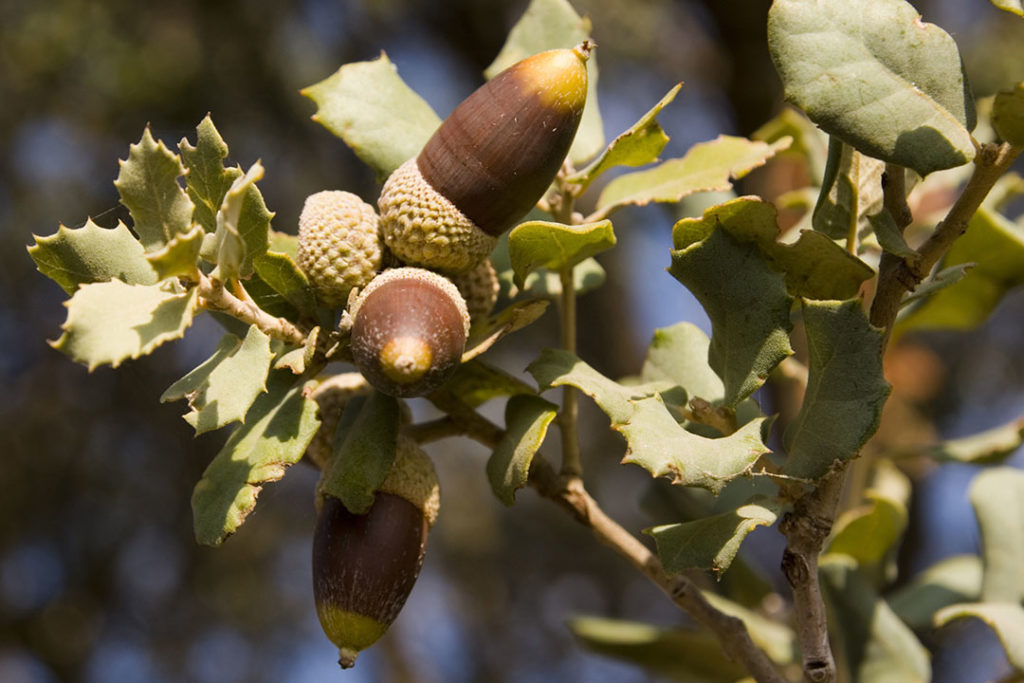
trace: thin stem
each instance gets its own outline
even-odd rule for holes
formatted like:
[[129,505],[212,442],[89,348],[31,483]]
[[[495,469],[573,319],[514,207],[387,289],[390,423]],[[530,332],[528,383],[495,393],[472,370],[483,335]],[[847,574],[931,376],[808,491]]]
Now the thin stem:
[[269,336],[286,342],[295,346],[303,346],[306,341],[306,334],[286,319],[272,316],[261,309],[250,299],[244,300],[231,293],[222,282],[200,274],[199,286],[199,304],[209,310],[225,313],[234,317],[247,324],[254,325]]
[[[573,387],[566,385],[563,389],[563,403],[559,418],[562,448],[562,474],[577,477],[582,476],[581,455],[578,434],[578,391]],[[573,283],[573,269],[569,267],[560,271],[561,289],[561,314],[562,348],[572,353],[576,353],[577,318],[576,295]]]

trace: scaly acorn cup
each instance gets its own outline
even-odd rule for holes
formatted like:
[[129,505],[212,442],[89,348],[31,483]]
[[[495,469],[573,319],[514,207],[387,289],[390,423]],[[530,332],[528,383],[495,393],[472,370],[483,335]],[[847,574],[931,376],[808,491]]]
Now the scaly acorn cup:
[[466,272],[491,253],[498,236],[511,227],[535,205],[553,181],[575,137],[587,96],[586,62],[593,44],[586,41],[572,49],[549,50],[522,60],[485,83],[458,106],[431,137],[417,157],[406,162],[389,177],[380,195],[381,229],[385,243],[403,262],[451,273]]
[[350,348],[355,365],[371,385],[385,394],[403,398],[423,395],[440,386],[454,373],[461,361],[469,328],[470,320],[465,301],[454,284],[442,275],[420,268],[405,267],[383,271],[355,299],[349,312],[353,319],[350,341]]
[[319,511],[313,543],[313,586],[317,613],[324,632],[339,649],[339,663],[344,669],[353,666],[358,653],[378,640],[396,618],[412,589],[423,562],[428,531],[436,519],[440,502],[439,484],[430,458],[410,439],[400,436],[395,462],[387,478],[376,493],[374,502],[364,515],[352,514],[337,497],[325,496]]
[[455,275],[450,278],[465,299],[472,326],[487,319],[494,307],[500,291],[500,284],[497,273],[490,258],[486,258],[476,266],[466,273]]
[[377,214],[372,206],[362,201],[356,194],[340,191],[322,191],[309,196],[306,200],[299,221],[298,265],[307,276],[321,302],[331,307],[344,305],[351,290],[366,285],[381,267],[383,246],[380,239]]

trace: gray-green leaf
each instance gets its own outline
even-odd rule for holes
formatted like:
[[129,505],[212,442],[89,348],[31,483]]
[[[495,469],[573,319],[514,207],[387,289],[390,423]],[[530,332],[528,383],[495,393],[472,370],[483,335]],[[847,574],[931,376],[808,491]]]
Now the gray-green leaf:
[[788,456],[783,470],[790,476],[812,479],[825,475],[836,461],[844,461],[854,457],[877,429],[890,388],[882,373],[882,332],[868,323],[859,298],[847,301],[803,302],[803,312],[809,352],[809,379],[801,411],[784,433]]
[[243,174],[237,167],[225,168],[223,162],[228,154],[228,148],[213,123],[211,118],[208,114],[197,127],[197,141],[194,146],[183,137],[178,146],[184,166],[187,170],[186,178],[186,190],[194,205],[193,220],[201,225],[206,232],[211,233],[216,230],[216,215],[228,190],[236,178]]
[[1007,466],[982,470],[971,483],[969,496],[980,526],[984,566],[982,597],[983,602],[1008,602],[1019,603],[1024,596],[1024,472]]
[[56,233],[43,237],[33,235],[36,244],[28,247],[28,252],[40,272],[55,281],[68,295],[73,294],[80,285],[117,279],[128,284],[151,285],[156,283],[158,279],[152,267],[146,259],[143,247],[120,221],[115,229],[104,229],[89,219],[82,228],[71,229],[61,225]]
[[509,256],[514,273],[516,285],[522,288],[528,274],[541,267],[556,271],[572,268],[584,260],[613,247],[616,241],[611,222],[604,220],[599,222],[580,225],[569,225],[545,221],[531,221],[518,225],[509,233]]
[[985,623],[995,632],[1003,647],[1010,664],[1019,672],[1024,671],[1024,607],[1014,603],[973,603],[953,605],[939,611],[935,616],[935,625],[942,626],[956,619],[974,617]]
[[923,21],[913,6],[903,0],[775,0],[768,17],[769,49],[783,82],[787,99],[802,109],[823,129],[869,156],[914,169],[921,175],[970,162],[976,153],[969,131],[974,127],[975,113],[957,46],[945,30]]
[[489,481],[495,496],[508,506],[514,504],[515,491],[526,486],[532,461],[543,442],[550,424],[557,414],[558,406],[536,396],[521,393],[510,398],[506,406],[505,415],[506,432],[489,459],[486,468]]

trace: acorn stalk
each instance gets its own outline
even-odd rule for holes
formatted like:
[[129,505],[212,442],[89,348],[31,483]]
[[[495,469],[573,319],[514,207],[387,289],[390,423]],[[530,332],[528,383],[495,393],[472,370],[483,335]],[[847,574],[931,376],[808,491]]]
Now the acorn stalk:
[[381,231],[386,245],[404,262],[452,273],[466,272],[486,257],[496,244],[496,238],[522,218],[541,199],[555,177],[573,141],[581,118],[587,94],[586,62],[593,44],[586,41],[572,49],[549,50],[522,60],[491,79],[460,104],[430,138],[418,156],[402,165],[386,182],[378,203],[381,213]]
[[394,465],[375,496],[374,502],[365,514],[350,512],[339,499],[325,495],[319,510],[313,545],[313,585],[317,614],[324,632],[339,649],[339,663],[344,669],[353,666],[358,653],[378,640],[397,617],[413,588],[424,558],[428,531],[436,519],[440,498],[438,482],[430,458],[410,439],[401,436]]

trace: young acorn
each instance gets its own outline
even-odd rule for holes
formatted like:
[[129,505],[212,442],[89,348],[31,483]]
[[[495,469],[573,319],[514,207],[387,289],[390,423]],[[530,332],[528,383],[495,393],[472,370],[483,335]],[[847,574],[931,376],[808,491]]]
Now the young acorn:
[[497,273],[490,258],[486,258],[466,273],[451,276],[451,280],[465,300],[470,319],[471,325],[486,320],[492,311],[497,300],[500,289],[500,285]]
[[458,106],[430,138],[418,156],[406,162],[387,179],[378,202],[381,214],[381,230],[385,243],[403,262],[451,273],[466,272],[492,252],[498,236],[517,222],[540,200],[558,172],[575,136],[587,97],[587,61],[593,43],[586,41],[572,49],[557,49],[536,54],[513,65],[480,87]]
[[364,515],[352,514],[337,497],[324,496],[319,511],[313,543],[313,584],[316,609],[323,631],[339,649],[339,663],[343,669],[353,666],[358,653],[376,642],[393,622],[410,594],[423,562],[428,532],[436,519],[440,503],[440,490],[432,462],[413,440],[400,436],[395,461],[389,474],[375,495],[375,501]]
[[378,227],[378,217],[373,207],[352,193],[340,191],[322,191],[307,197],[299,221],[299,234],[298,265],[307,276],[321,302],[331,307],[344,305],[351,290],[366,285],[381,268],[383,250]]
[[454,284],[442,275],[421,268],[403,267],[385,271],[374,278],[352,303],[349,312],[353,319],[350,341],[350,349],[356,366],[370,384],[383,393],[402,398],[425,395],[443,384],[455,371],[460,363],[469,329],[470,320],[465,301]]

